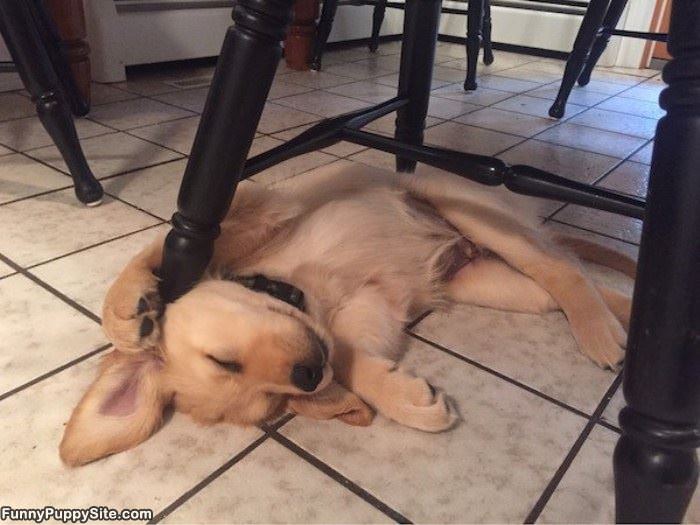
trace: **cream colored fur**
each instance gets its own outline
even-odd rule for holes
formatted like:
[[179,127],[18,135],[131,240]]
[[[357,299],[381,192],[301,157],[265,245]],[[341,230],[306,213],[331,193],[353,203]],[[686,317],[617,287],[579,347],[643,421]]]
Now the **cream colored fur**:
[[[150,246],[127,266],[107,294],[103,314],[104,329],[117,349],[107,357],[100,375],[71,416],[60,448],[65,463],[78,465],[136,445],[156,429],[168,404],[204,423],[223,421],[245,424],[259,423],[287,409],[316,418],[338,417],[351,424],[370,424],[373,413],[367,405],[399,423],[427,431],[443,431],[455,423],[456,415],[445,394],[396,365],[404,346],[403,326],[420,312],[458,302],[516,311],[540,313],[560,308],[566,315],[580,350],[600,366],[616,367],[623,356],[630,305],[630,298],[593,283],[569,247],[603,263],[616,260],[615,253],[588,243],[547,238],[534,216],[515,216],[513,210],[523,208],[509,197],[436,170],[424,170],[415,175],[399,175],[358,165],[348,168],[328,167],[272,190],[253,183],[241,183],[222,229],[208,273],[199,285],[168,307],[162,320],[158,320],[157,281],[152,272],[160,264],[162,239]],[[240,275],[261,274],[290,282],[304,291],[308,306],[306,314],[272,298],[217,277],[224,270]],[[288,380],[293,364],[314,357],[324,345],[330,349],[321,385],[312,394],[303,393]],[[145,338],[138,336],[143,317],[152,318],[157,328]],[[241,372],[223,371],[210,357],[241,364]],[[460,257],[472,260],[453,275],[447,269]],[[139,388],[123,389],[127,372]],[[148,308],[136,311],[141,297],[148,297]],[[630,272],[634,262],[615,263]]]

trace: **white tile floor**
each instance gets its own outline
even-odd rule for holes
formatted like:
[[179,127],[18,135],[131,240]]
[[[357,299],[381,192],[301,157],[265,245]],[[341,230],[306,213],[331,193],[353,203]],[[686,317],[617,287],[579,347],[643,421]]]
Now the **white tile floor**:
[[[2,352],[0,362],[0,492],[6,505],[149,507],[165,522],[453,522],[607,522],[613,519],[611,454],[619,432],[616,417],[622,403],[616,375],[596,368],[578,354],[562,314],[534,316],[467,307],[430,315],[408,330],[411,348],[404,361],[452,394],[464,420],[452,431],[436,436],[402,428],[379,417],[370,428],[353,428],[332,422],[284,418],[276,429],[202,428],[179,414],[143,446],[73,471],[60,465],[56,448],[69,413],[93,375],[106,341],[98,325],[101,302],[108,285],[132,254],[152,238],[165,232],[205,98],[212,67],[197,66],[130,75],[126,83],[94,86],[94,111],[76,124],[87,156],[108,194],[102,207],[87,210],[74,199],[64,163],[37,121],[32,106],[12,75],[0,77],[0,200],[0,300]],[[438,46],[426,142],[476,153],[496,155],[510,163],[524,163],[631,194],[644,196],[656,119],[663,115],[655,102],[663,86],[654,70],[598,70],[588,87],[574,89],[565,120],[555,121],[546,116],[563,68],[560,61],[499,52],[492,67],[480,66],[479,90],[467,94],[461,89],[465,65],[463,46],[442,43]],[[327,53],[322,73],[294,72],[281,65],[253,145],[252,155],[271,148],[325,117],[353,110],[393,97],[401,47],[394,42],[383,44],[375,57],[360,47]],[[584,235],[636,256],[641,222],[544,200],[539,208],[548,228]],[[269,185],[332,162],[373,164],[393,168],[392,156],[348,144],[339,144],[286,162],[254,177]],[[631,283],[618,275],[598,271],[598,278],[629,291]],[[394,117],[388,116],[367,127],[382,133],[392,133]],[[687,521],[700,521],[698,497]]]

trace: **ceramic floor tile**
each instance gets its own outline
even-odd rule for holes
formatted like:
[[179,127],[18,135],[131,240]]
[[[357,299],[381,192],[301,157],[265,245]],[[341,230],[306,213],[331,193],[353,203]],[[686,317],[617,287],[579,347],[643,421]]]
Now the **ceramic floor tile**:
[[18,73],[14,72],[4,72],[0,74],[0,92],[13,91],[20,90],[24,88],[22,81]]
[[377,70],[382,70],[384,75],[388,72],[398,72],[400,68],[400,53],[396,54],[386,55],[372,54],[367,58],[357,61],[353,61],[355,64],[360,65]]
[[495,72],[494,75],[543,84],[548,84],[556,81],[560,81],[563,76],[559,73],[548,72],[544,71],[531,69],[526,66],[506,69],[501,71]]
[[0,204],[50,190],[73,185],[71,179],[65,175],[51,168],[37,162],[21,154],[11,154],[0,157]]
[[607,111],[596,108],[592,108],[572,118],[570,123],[628,135],[638,137],[649,139],[653,137],[656,130],[657,120],[613,111]]
[[165,519],[163,523],[388,523],[391,519],[302,459],[273,440],[269,439]]
[[14,153],[14,151],[4,146],[0,145],[0,156],[4,156],[7,155]]
[[[473,306],[460,305],[447,312],[431,314],[414,328],[413,332],[580,410],[588,414],[593,412],[614,378],[613,373],[601,369],[581,353],[573,337],[566,317],[560,311],[541,315],[507,312]],[[620,275],[614,275],[619,279],[626,279]]]
[[359,100],[323,91],[317,91],[278,99],[276,103],[301,111],[314,114],[325,117],[329,117],[361,109],[369,106],[370,104]]
[[393,68],[387,69],[383,68],[376,64],[369,61],[365,60],[363,61],[359,61],[333,65],[323,69],[327,73],[352,78],[358,80],[368,79],[384,75],[393,72]]
[[462,101],[452,100],[435,96],[431,96],[429,102],[428,115],[439,118],[446,119],[452,119],[481,108],[481,106]]
[[395,54],[399,54],[401,51],[402,42],[399,40],[395,40],[397,41],[381,42],[376,52],[377,54],[384,55]]
[[319,116],[274,103],[268,102],[265,105],[258,127],[258,132],[263,133],[272,133],[295,127],[320,120]]
[[[0,123],[0,143],[4,144],[19,151],[25,151],[29,149],[53,145],[53,141],[45,130],[38,117],[28,117],[30,118],[16,119]],[[80,118],[74,120],[76,130],[79,138],[83,139],[99,135],[114,132],[111,129],[89,120]]]
[[16,93],[9,92],[7,93],[0,93],[0,121],[37,115],[36,112],[35,106],[30,99]]
[[435,65],[433,68],[433,78],[441,81],[453,83],[456,82],[464,82],[465,77],[465,73],[463,70],[446,67],[443,65]]
[[[360,47],[353,47],[342,49],[330,50],[324,53],[323,58],[325,62],[326,57],[331,58],[335,63],[354,62],[365,59],[365,60],[375,56],[366,46],[362,46]],[[380,44],[382,47],[384,44]]]
[[348,160],[391,171],[396,171],[396,164],[395,155],[375,149],[368,149],[350,156]]
[[[163,148],[135,137],[122,133],[113,133],[80,141],[89,165],[96,177],[101,178],[160,163],[179,158],[181,154]],[[43,147],[26,153],[35,158],[67,173],[68,169],[55,146]]]
[[575,89],[587,90],[610,95],[615,95],[624,91],[630,89],[629,86],[598,80],[594,78],[584,87]]
[[90,92],[92,106],[95,106],[107,103],[130,99],[138,97],[137,94],[122,89],[118,89],[108,84],[93,82],[91,84],[91,94]]
[[[323,149],[320,151],[339,157],[345,157],[366,149],[364,146],[359,145],[352,143],[343,141],[331,146]],[[310,128],[312,125],[306,125],[291,129],[271,135],[274,138],[284,141],[288,141]]]
[[425,143],[450,148],[469,153],[484,155],[494,155],[520,142],[522,138],[514,136],[452,122],[446,122],[427,129],[425,133]]
[[120,130],[124,130],[179,118],[191,115],[189,111],[150,99],[140,98],[96,106],[90,113],[90,118],[100,123]]
[[268,100],[272,100],[293,95],[299,94],[311,91],[311,87],[304,86],[284,81],[284,77],[276,77],[272,85],[268,96]]
[[181,90],[164,94],[153,96],[156,100],[194,112],[199,113],[203,111],[207,96],[209,91],[209,87],[201,87],[203,88]]
[[324,71],[293,71],[278,78],[283,81],[304,86],[315,89],[322,89],[347,83],[354,82],[353,78],[346,76],[341,76]]
[[177,87],[171,84],[164,82],[164,78],[156,76],[144,75],[137,75],[129,74],[126,81],[120,82],[113,84],[114,87],[136,94],[146,96],[151,96],[174,91],[178,91]]
[[646,197],[648,184],[649,172],[650,167],[648,165],[627,161],[613,171],[601,181],[600,186],[640,197]]
[[509,78],[507,77],[492,75],[478,77],[477,81],[478,89],[484,87],[514,93],[522,93],[538,87],[542,85],[542,83]]
[[585,420],[519,388],[413,339],[403,365],[428,378],[432,384],[447,391],[458,407],[463,419],[455,428],[439,434],[426,433],[403,427],[378,416],[369,428],[350,427],[331,421],[312,421],[297,417],[282,428],[282,433],[411,520],[418,522],[443,523],[487,522],[522,522],[559,465],[585,424]]
[[645,140],[641,138],[602,130],[586,126],[582,126],[568,123],[564,123],[549,129],[538,135],[536,139],[562,145],[619,158],[625,158],[640,147],[645,144]]
[[641,220],[635,219],[597,210],[571,205],[569,205],[554,216],[555,220],[597,232],[637,244],[639,244],[641,236],[642,224]]
[[105,344],[106,340],[101,328],[97,323],[53,295],[23,275],[16,275],[0,280],[0,309],[3,321],[0,325],[0,338],[3,342],[3,351],[0,357],[0,393],[4,393]]
[[[609,98],[609,95],[580,88],[574,88],[571,92],[567,102],[583,106],[593,106]],[[528,96],[542,98],[554,101],[558,95],[559,87],[548,85],[528,92]]]
[[615,96],[596,106],[600,109],[624,113],[657,120],[664,116],[667,113],[659,106],[658,102],[652,102],[619,96]]
[[455,83],[434,90],[432,95],[477,105],[486,106],[493,104],[513,96],[513,94],[509,92],[486,88],[481,86],[476,91],[465,91],[461,83]]
[[153,241],[163,237],[169,230],[167,224],[139,232],[32,268],[32,273],[89,310],[99,317],[108,288],[131,259]]
[[[382,134],[393,136],[395,131],[395,123],[396,117],[395,113],[391,113],[370,123],[363,128],[372,131],[376,131]],[[425,125],[426,129],[434,126],[445,121],[433,116],[428,115],[426,118],[426,123]]]
[[[399,83],[399,77],[398,73],[393,73],[389,75],[380,76],[372,79],[374,81],[381,84],[397,88]],[[433,77],[431,81],[431,90],[432,90],[448,85],[450,81],[443,80]]]
[[325,89],[326,91],[336,94],[354,98],[371,103],[379,103],[392,98],[396,96],[396,89],[392,87],[381,84],[371,81],[364,80]]
[[630,160],[646,164],[651,164],[651,161],[654,143],[652,141],[645,146],[640,150],[630,157]]
[[71,188],[64,190],[0,206],[0,222],[4,228],[4,234],[0,238],[0,252],[22,266],[29,266],[108,239],[147,227],[156,223],[155,219],[124,204],[107,197],[99,207],[92,208],[86,207],[77,201]]
[[[541,515],[537,523],[613,523],[615,519],[614,484],[612,461],[614,448],[619,437],[617,433],[601,427],[596,427],[592,432],[559,484]],[[700,523],[700,491],[696,491],[683,523]]]
[[136,136],[174,150],[184,154],[189,154],[196,134],[200,119],[199,115],[176,120],[152,125],[131,130],[129,133]]
[[0,278],[16,273],[14,269],[10,266],[1,261],[0,262]]
[[461,123],[525,137],[530,137],[558,123],[551,119],[538,117],[521,113],[512,112],[490,107],[481,109],[456,118],[455,120]]
[[606,68],[597,67],[593,72],[592,76],[595,80],[602,81],[613,84],[618,84],[624,86],[633,86],[638,84],[645,80],[645,78],[632,75],[619,73]]
[[620,94],[621,97],[631,98],[654,103],[658,105],[660,93],[666,86],[662,84],[655,85],[644,83],[636,86],[621,93]]
[[[500,102],[494,105],[496,108],[505,110],[518,112],[542,118],[549,118],[548,112],[551,105],[549,101],[544,99],[525,95],[520,95]],[[567,104],[567,117],[570,117],[585,110],[587,108],[571,103]]]
[[[265,170],[253,176],[251,180],[267,185],[273,184],[320,166],[336,161],[337,157],[318,151],[295,157]],[[268,137],[261,137],[253,141],[249,155],[251,157],[277,146],[283,144],[283,141]]]
[[525,64],[518,66],[519,69],[523,69],[548,73],[556,75],[561,79],[566,66],[566,61],[553,59],[536,59]]
[[[556,235],[562,235],[578,237],[590,240],[598,244],[605,246],[628,256],[634,260],[637,260],[639,253],[639,246],[634,244],[617,239],[605,236],[551,220],[545,223],[542,228],[551,232]],[[596,278],[607,285],[628,293],[632,293],[632,284],[630,280],[626,279],[620,279],[618,274],[613,272],[609,275],[614,278],[608,279],[606,274],[596,273]]]
[[64,466],[58,456],[58,447],[64,427],[72,410],[97,372],[97,358],[91,358],[3,401],[0,406],[0,491],[15,507],[41,507],[53,505],[59,508],[101,506],[116,508],[147,508],[158,512],[256,439],[262,433],[258,429],[221,425],[206,427],[194,423],[186,416],[177,413],[150,439],[133,449],[81,467],[71,469]]
[[606,72],[604,71],[626,75],[647,78],[658,76],[661,72],[659,70],[644,68],[633,68],[617,66],[612,66],[608,67],[604,66],[597,66],[595,70],[596,72],[601,71]]
[[626,405],[621,385],[613,395],[605,409],[602,415],[603,420],[619,429],[619,420],[618,422],[619,413]]

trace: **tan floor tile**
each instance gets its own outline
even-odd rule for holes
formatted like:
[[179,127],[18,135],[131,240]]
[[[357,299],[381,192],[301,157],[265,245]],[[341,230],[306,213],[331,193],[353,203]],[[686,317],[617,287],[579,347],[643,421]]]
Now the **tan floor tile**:
[[25,88],[18,73],[12,72],[4,72],[0,74],[0,92],[12,91],[19,90]]
[[107,103],[130,99],[138,97],[136,93],[129,92],[122,89],[118,89],[109,84],[95,82],[91,82],[91,91],[90,93],[92,106],[95,106]]
[[97,122],[120,130],[124,130],[188,116],[191,112],[153,100],[144,98],[140,98],[96,106],[90,113],[90,118]]
[[545,118],[492,108],[483,108],[478,111],[472,112],[454,119],[461,123],[525,137],[529,137],[538,133],[556,124],[552,119]]
[[555,220],[597,232],[637,244],[639,244],[641,236],[642,224],[641,220],[631,218],[602,211],[590,209],[572,205],[569,205],[554,216]]
[[446,99],[441,97],[431,96],[429,102],[428,115],[443,119],[453,119],[481,108],[481,106],[462,101]]
[[139,128],[130,131],[129,133],[136,136],[177,151],[184,154],[189,154],[196,134],[200,119],[199,115]]
[[651,119],[658,120],[667,113],[659,106],[658,102],[651,102],[630,98],[620,96],[616,96],[598,105],[597,108],[612,111],[634,115]]
[[630,160],[646,164],[651,164],[652,152],[653,152],[654,142],[652,141],[645,146],[640,150],[630,157]]
[[648,165],[627,161],[613,171],[601,181],[600,186],[644,198],[647,194],[647,190],[650,167]]
[[197,113],[201,113],[203,110],[209,90],[209,86],[200,88],[182,90],[154,96],[155,99],[162,102]]
[[327,73],[352,78],[358,80],[368,79],[388,74],[392,72],[394,68],[386,69],[370,61],[365,60],[361,61],[332,65],[323,69]]
[[8,92],[6,93],[0,93],[0,121],[37,115],[36,114],[35,106],[30,99],[16,93]]
[[368,103],[355,99],[323,91],[314,92],[291,96],[276,100],[277,104],[293,108],[297,110],[325,117],[329,117],[361,109],[369,106]]
[[[567,102],[583,106],[593,106],[605,100],[611,96],[609,95],[575,87],[571,92]],[[546,85],[540,88],[528,92],[528,96],[542,98],[554,101],[558,94],[559,86]]]
[[581,126],[568,123],[563,123],[540,134],[536,139],[576,148],[619,158],[625,158],[641,146],[645,144],[645,140],[641,138],[602,130],[586,126]]
[[480,86],[476,91],[465,91],[461,83],[456,83],[434,90],[433,95],[445,98],[464,102],[477,105],[487,106],[498,102],[513,96],[511,92],[502,91]]
[[[344,157],[366,149],[365,147],[349,142],[342,141],[334,145],[320,150],[323,152],[340,157]],[[282,132],[271,135],[274,138],[284,141],[288,141],[310,128],[312,125],[305,125],[297,128],[290,129]]]
[[[649,139],[653,137],[655,133],[657,124],[657,120],[613,111],[607,111],[596,108],[592,108],[572,118],[570,123],[637,137]],[[569,114],[567,107],[567,114]]]
[[325,90],[335,94],[353,98],[372,103],[379,103],[392,98],[396,96],[396,89],[392,87],[381,84],[371,81],[364,80],[329,88]]
[[[0,142],[18,151],[24,151],[35,148],[46,146],[53,145],[53,141],[45,130],[38,117],[30,117],[26,118],[11,120],[0,123]],[[86,119],[79,118],[74,120],[75,127],[79,138],[83,139],[107,133],[114,133],[111,129]]]
[[319,116],[274,103],[268,102],[265,105],[258,127],[258,132],[263,133],[272,133],[306,124],[320,120]]
[[348,83],[355,81],[347,76],[341,76],[330,73],[326,71],[294,71],[283,75],[278,78],[281,80],[315,89],[322,89]]
[[480,155],[494,155],[520,142],[522,138],[514,136],[452,122],[447,122],[427,129],[425,133],[425,143]]
[[[320,166],[328,164],[337,160],[337,158],[331,155],[319,151],[315,151],[291,159],[276,165],[261,172],[253,176],[251,180],[267,185],[274,184]],[[261,137],[254,140],[250,151],[249,158],[279,145],[283,144],[283,141],[268,137]]]
[[493,75],[485,75],[478,78],[477,79],[478,88],[484,87],[514,93],[522,93],[536,88],[542,85],[542,83],[516,79]]
[[636,86],[621,93],[619,96],[623,97],[636,99],[654,103],[658,105],[660,93],[666,86],[662,84],[649,84],[645,83]]
[[71,179],[65,175],[53,169],[20,154],[11,154],[0,157],[0,204],[50,190],[73,185]]
[[14,269],[10,266],[1,261],[0,262],[0,278],[16,273]]
[[[548,112],[551,105],[550,101],[540,98],[525,95],[521,95],[501,101],[494,105],[495,108],[501,109],[509,111],[514,111],[543,118],[549,118]],[[587,108],[571,103],[567,104],[566,113],[567,117],[570,117],[585,110]]]
[[[397,89],[399,82],[399,77],[398,73],[393,73],[391,74],[377,77],[372,80],[376,82],[384,85],[391,86]],[[431,81],[431,90],[432,90],[448,85],[450,81],[443,80],[433,77]]]

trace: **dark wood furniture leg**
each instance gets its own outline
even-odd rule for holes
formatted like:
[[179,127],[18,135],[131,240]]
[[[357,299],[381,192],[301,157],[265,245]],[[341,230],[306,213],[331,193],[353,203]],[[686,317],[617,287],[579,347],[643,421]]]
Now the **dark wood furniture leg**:
[[71,93],[62,88],[57,72],[70,76],[69,68],[56,48],[51,53],[46,44],[51,42],[51,35],[42,34],[45,28],[43,19],[46,15],[40,5],[35,6],[25,0],[3,0],[0,4],[0,29],[22,81],[35,102],[38,116],[46,130],[53,140],[66,163],[73,179],[76,195],[80,201],[90,206],[98,205],[102,201],[103,189],[92,173],[85,158],[79,142],[66,96],[71,94],[76,103],[80,98],[77,89]]
[[318,24],[316,41],[314,45],[310,67],[314,70],[321,70],[321,65],[322,57],[333,23],[337,9],[339,0],[324,0],[323,3],[320,20]]
[[212,255],[214,242],[220,232],[219,224],[227,212],[243,170],[252,141],[282,53],[281,42],[284,38],[293,0],[239,0],[233,11],[234,24],[227,32],[181,186],[178,199],[178,210],[173,217],[171,230],[166,239],[160,273],[162,278],[160,292],[164,301],[170,302],[189,290],[199,279],[205,270]]
[[592,72],[602,54],[605,50],[610,40],[612,32],[615,30],[624,10],[628,0],[612,0],[604,19],[602,26],[594,43],[588,58],[581,74],[578,79],[578,85],[583,86],[588,84],[590,80]]
[[670,86],[660,95],[661,105],[668,113],[658,124],[652,161],[647,209],[644,224],[623,384],[627,406],[619,415],[623,433],[618,442],[614,457],[616,497],[616,520],[621,523],[677,523],[681,521],[698,482],[698,461],[695,449],[700,446],[700,232],[700,178],[697,170],[700,165],[700,45],[700,2],[689,0],[675,0],[672,5],[670,40],[669,50],[674,59],[664,68],[664,78]]
[[573,87],[580,75],[587,60],[593,44],[604,19],[610,0],[591,0],[576,37],[572,51],[568,57],[561,85],[556,99],[549,111],[550,117],[559,118],[564,117],[566,103]]
[[493,63],[494,59],[492,48],[492,42],[491,38],[492,30],[491,11],[490,0],[484,0],[484,11],[482,25],[483,51],[483,60],[484,64],[489,65]]
[[477,86],[476,80],[478,57],[482,39],[482,23],[484,12],[484,0],[470,0],[468,4],[466,49],[467,53],[467,72],[464,84],[464,89],[469,91],[476,90]]
[[[407,144],[422,144],[426,117],[429,103],[432,74],[441,4],[441,0],[415,0],[406,3],[405,11],[398,92],[398,97],[408,99],[408,103],[397,111],[395,138]],[[417,164],[415,160],[397,156],[396,160],[397,172],[413,172]]]
[[373,15],[372,30],[369,48],[370,52],[376,52],[379,44],[379,35],[384,18],[387,4],[387,0],[378,0],[374,8]]

